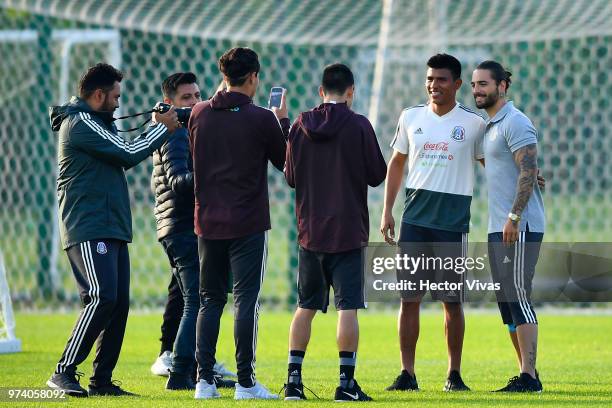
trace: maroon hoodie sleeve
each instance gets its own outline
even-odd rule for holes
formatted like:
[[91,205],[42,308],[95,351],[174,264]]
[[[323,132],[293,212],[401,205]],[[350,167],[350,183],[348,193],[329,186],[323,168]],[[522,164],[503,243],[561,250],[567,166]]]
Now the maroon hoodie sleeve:
[[295,140],[296,134],[299,128],[295,123],[290,129],[288,138],[286,154],[285,167],[284,172],[286,181],[290,187],[295,188],[294,167],[292,156],[292,141]]
[[189,148],[192,159],[194,155],[194,141],[195,129],[193,129],[197,127],[197,121],[200,115],[201,109],[202,111],[203,102],[198,102],[193,108],[189,120],[187,124],[187,128],[189,136]]
[[387,170],[386,163],[382,154],[375,132],[367,118],[363,117],[363,123],[362,127],[363,131],[363,143],[364,161],[366,168],[366,177],[368,185],[375,188],[385,180]]
[[285,118],[279,122],[271,111],[269,111],[271,119],[266,118],[263,131],[266,136],[267,152],[267,156],[270,161],[278,170],[283,171],[285,162],[286,148],[286,142],[289,131],[290,123],[289,119]]

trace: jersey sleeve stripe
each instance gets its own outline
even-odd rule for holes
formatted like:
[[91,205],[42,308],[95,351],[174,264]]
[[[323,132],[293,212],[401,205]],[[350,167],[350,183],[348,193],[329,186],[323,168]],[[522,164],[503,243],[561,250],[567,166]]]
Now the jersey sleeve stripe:
[[161,124],[154,125],[152,130],[145,137],[145,138],[134,143],[129,143],[118,136],[107,130],[94,121],[88,113],[82,112],[79,115],[84,123],[91,129],[103,138],[109,141],[119,148],[131,154],[139,152],[147,148],[166,131],[165,125]]

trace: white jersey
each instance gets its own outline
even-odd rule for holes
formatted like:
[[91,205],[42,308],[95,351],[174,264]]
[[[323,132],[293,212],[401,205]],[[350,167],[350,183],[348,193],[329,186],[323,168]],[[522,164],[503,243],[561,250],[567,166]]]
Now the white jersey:
[[401,113],[396,134],[390,146],[399,152],[408,155],[408,165],[406,206],[402,222],[427,227],[460,232],[469,232],[470,207],[474,181],[474,161],[483,158],[483,140],[486,127],[485,121],[481,116],[456,102],[455,107],[442,117],[433,112],[430,105],[420,105],[406,109]]

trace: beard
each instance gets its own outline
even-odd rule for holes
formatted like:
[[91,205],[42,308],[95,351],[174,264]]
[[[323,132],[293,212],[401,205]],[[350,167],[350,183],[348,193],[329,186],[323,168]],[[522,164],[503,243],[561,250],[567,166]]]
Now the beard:
[[115,111],[118,108],[114,104],[110,99],[108,93],[107,95],[106,93],[105,98],[103,105],[101,106],[101,110],[104,111],[111,112],[111,113]]
[[[486,109],[496,104],[496,103],[499,99],[500,95],[498,91],[496,91],[493,93],[485,95],[481,94],[475,95],[475,101],[477,108],[482,109]],[[484,96],[484,98],[481,102],[477,102],[476,100],[476,96]]]

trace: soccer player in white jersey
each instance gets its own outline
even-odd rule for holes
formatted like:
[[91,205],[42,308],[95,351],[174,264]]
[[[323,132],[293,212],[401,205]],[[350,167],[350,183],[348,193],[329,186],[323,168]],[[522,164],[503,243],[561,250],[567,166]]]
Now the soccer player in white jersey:
[[488,201],[489,223],[488,227],[489,257],[493,280],[501,285],[501,290],[496,292],[499,307],[503,322],[508,325],[511,339],[518,357],[520,375],[511,378],[506,386],[497,391],[508,392],[542,392],[542,387],[536,368],[538,329],[537,317],[530,300],[533,278],[545,227],[545,214],[541,192],[536,180],[538,172],[537,159],[537,132],[530,119],[505,98],[511,82],[511,73],[507,71],[497,61],[483,61],[473,73],[471,84],[477,108],[486,110],[488,117],[485,139],[483,143],[486,161],[486,177],[488,189]]
[[[429,59],[425,86],[429,99],[428,103],[405,109],[400,116],[395,136],[391,144],[394,150],[388,166],[381,231],[387,243],[395,244],[395,222],[391,212],[402,181],[405,164],[408,163],[405,205],[399,235],[400,251],[413,257],[423,256],[444,258],[450,256],[456,259],[466,256],[475,162],[483,158],[482,146],[485,124],[483,117],[456,102],[456,94],[461,86],[461,64],[454,56],[438,53]],[[420,289],[420,282],[428,280],[440,283],[463,283],[463,274],[457,271],[429,268],[413,271],[398,271],[398,281],[408,280],[416,283],[416,290],[407,290],[402,293],[398,322],[402,372],[387,390],[419,390],[414,370],[416,345],[418,340],[420,303],[426,291]],[[430,291],[432,298],[443,302],[449,363],[445,391],[470,391],[459,375],[465,326],[462,305],[462,290],[445,289]]]

